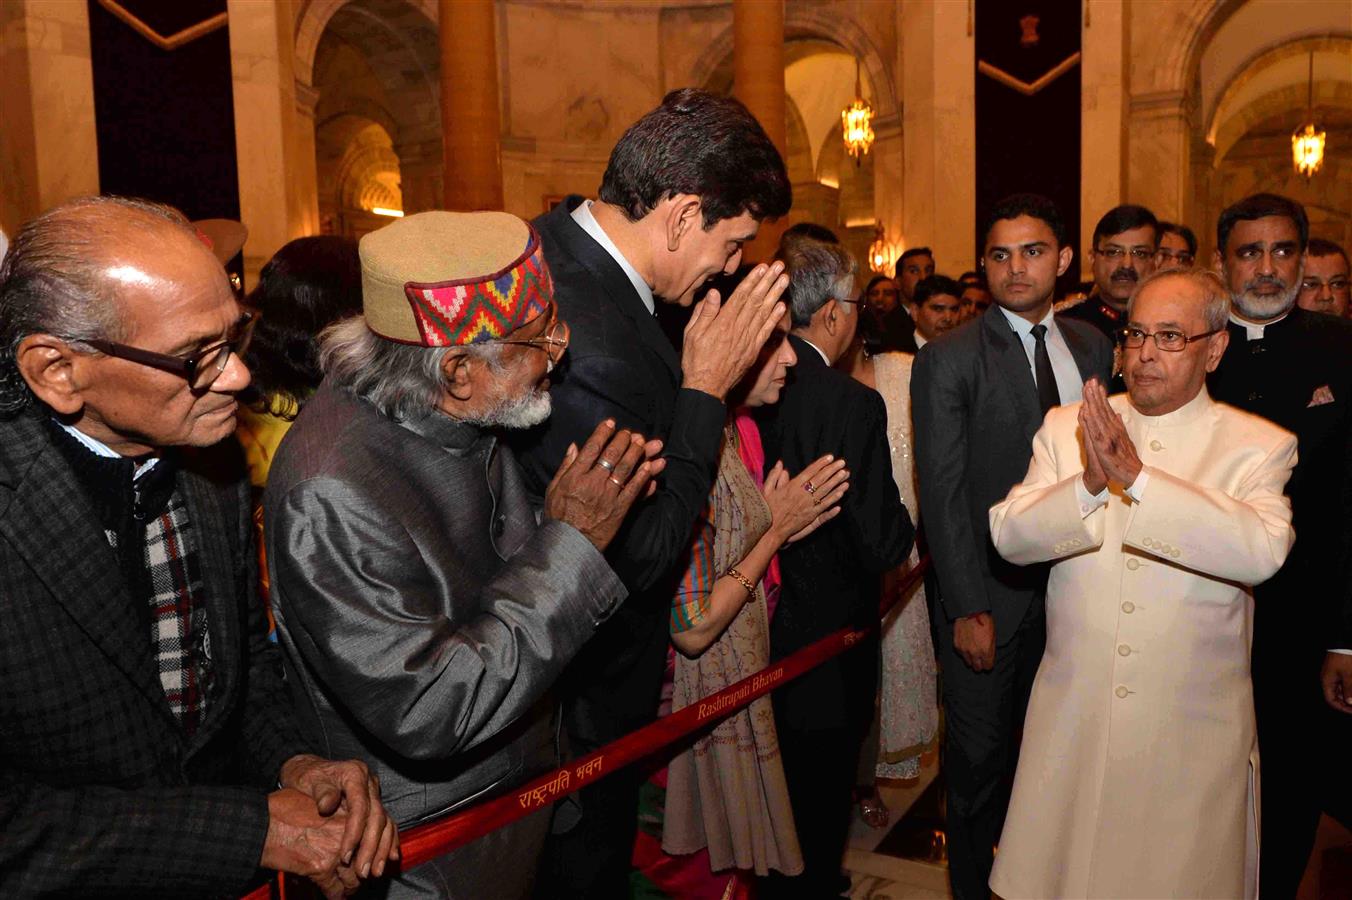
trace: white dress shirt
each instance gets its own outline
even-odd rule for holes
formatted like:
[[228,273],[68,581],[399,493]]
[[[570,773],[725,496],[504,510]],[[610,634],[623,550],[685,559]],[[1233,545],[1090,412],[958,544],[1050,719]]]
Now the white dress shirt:
[[825,364],[829,367],[833,365],[831,361],[825,353],[821,349],[806,338],[798,335],[799,338],[819,354]]
[[[1038,324],[1046,325],[1047,331],[1044,339],[1054,375],[1061,404],[1068,405],[1082,400],[1083,381],[1077,365],[1054,318],[1054,313],[1050,310]],[[1031,333],[1034,324],[1000,306],[1000,310],[1023,345],[1033,378],[1036,384],[1036,370],[1034,359],[1036,342]]]
[[655,302],[652,289],[624,256],[595,219],[590,208],[593,201],[584,199],[571,214],[572,218],[614,259],[628,277],[649,313],[655,315]]
[[928,340],[921,334],[919,330],[915,330],[913,337],[917,346],[917,350],[927,344]]

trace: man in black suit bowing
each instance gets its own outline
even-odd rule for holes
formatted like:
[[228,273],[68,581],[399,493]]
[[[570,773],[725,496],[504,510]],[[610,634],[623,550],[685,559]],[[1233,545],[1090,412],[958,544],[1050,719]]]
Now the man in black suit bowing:
[[1031,458],[1033,437],[1050,406],[1080,401],[1083,383],[1092,376],[1106,382],[1112,371],[1112,346],[1093,326],[1052,315],[1054,282],[1073,260],[1064,224],[1051,200],[1025,193],[999,202],[988,217],[983,262],[995,304],[985,314],[928,345],[917,355],[911,382],[917,478],[930,550],[940,587],[932,611],[938,660],[942,668],[947,731],[944,768],[948,788],[947,840],[952,888],[959,900],[988,897],[994,845],[1003,821],[1017,748],[1014,744],[1045,642],[1044,596],[1046,567],[1017,567],[1001,560],[989,537],[988,509],[1024,478]]
[[[841,503],[839,515],[810,536],[780,551],[782,589],[771,624],[771,657],[777,660],[843,627],[863,627],[877,622],[881,575],[904,561],[913,544],[914,530],[893,478],[886,433],[886,410],[880,395],[832,366],[850,347],[860,316],[853,258],[838,245],[786,237],[779,252],[791,277],[791,342],[798,359],[775,406],[762,407],[766,461],[780,460],[794,473],[827,453],[844,459],[854,488]],[[797,877],[772,876],[763,883],[764,896],[817,898],[841,894],[841,862],[849,829],[852,787],[862,745],[872,721],[878,674],[878,638],[876,632],[841,656],[829,661],[773,693],[775,716],[785,774],[806,869]]]
[[[755,236],[762,220],[787,214],[792,194],[784,162],[754,117],[736,100],[687,89],[675,91],[625,132],[613,151],[596,202],[574,195],[534,223],[541,235],[561,317],[571,326],[570,348],[551,388],[553,413],[547,422],[518,441],[519,460],[540,495],[572,442],[580,446],[603,418],[663,441],[666,466],[655,495],[637,507],[607,552],[608,561],[630,589],[630,597],[579,654],[561,680],[569,753],[587,753],[651,721],[657,712],[677,563],[691,541],[694,519],[705,506],[715,476],[726,410],[723,397],[747,370],[785,308],[777,301],[787,284],[780,265],[756,267],[724,303],[712,290],[692,315],[679,357],[654,317],[656,299],[688,306],[696,290],[715,275],[736,271],[744,244]],[[608,776],[558,807],[538,884],[544,893],[567,898],[628,896],[629,863],[636,830],[641,767],[631,767]]]
[[[1207,384],[1214,397],[1269,420],[1298,435],[1298,460],[1287,486],[1297,540],[1279,573],[1256,588],[1252,664],[1255,709],[1262,766],[1259,895],[1270,898],[1294,897],[1307,865],[1322,809],[1352,825],[1352,790],[1339,770],[1352,750],[1352,717],[1333,713],[1320,701],[1320,663],[1325,664],[1325,679],[1352,685],[1352,638],[1343,621],[1343,608],[1352,590],[1352,392],[1352,322],[1297,306],[1310,224],[1300,203],[1278,195],[1257,193],[1230,206],[1219,216],[1214,263],[1231,288],[1230,344]],[[1352,707],[1337,704],[1330,688],[1329,704],[1344,714]]]

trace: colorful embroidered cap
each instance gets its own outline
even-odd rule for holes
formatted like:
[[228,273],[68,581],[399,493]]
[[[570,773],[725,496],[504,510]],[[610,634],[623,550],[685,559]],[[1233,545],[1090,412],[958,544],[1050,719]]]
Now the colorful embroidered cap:
[[459,346],[502,338],[548,310],[553,298],[552,284],[538,234],[524,220],[504,212],[458,212],[434,211],[409,215],[363,237],[359,245],[363,285],[363,310],[367,325],[376,334],[393,341],[432,347]]

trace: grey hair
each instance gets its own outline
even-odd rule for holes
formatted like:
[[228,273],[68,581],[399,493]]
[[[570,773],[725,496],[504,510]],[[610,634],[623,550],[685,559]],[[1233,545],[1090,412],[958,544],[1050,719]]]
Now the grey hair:
[[124,333],[114,286],[101,277],[107,261],[125,235],[113,230],[129,227],[148,234],[168,227],[194,236],[187,219],[174,208],[135,198],[89,196],[72,199],[28,221],[16,232],[0,267],[0,412],[13,413],[27,406],[33,397],[17,370],[17,351],[22,339],[34,334],[51,334],[81,352],[94,352],[85,342],[97,339],[120,340]]
[[1196,268],[1156,271],[1137,284],[1131,295],[1128,305],[1128,317],[1131,317],[1136,299],[1147,286],[1155,282],[1170,278],[1180,278],[1190,282],[1201,290],[1204,300],[1203,316],[1208,330],[1217,331],[1225,328],[1229,319],[1231,300],[1229,288],[1217,274],[1209,269]]
[[815,313],[840,292],[842,282],[851,285],[858,266],[855,259],[841,246],[808,239],[796,239],[781,246],[781,255],[790,278],[788,295],[791,320],[794,327],[807,327]]
[[363,316],[354,316],[330,325],[320,335],[320,366],[329,382],[371,403],[383,414],[397,421],[417,421],[432,413],[438,406],[448,386],[442,364],[452,348],[482,360],[495,372],[501,371],[500,346],[490,342],[453,348],[410,345],[387,339],[371,332]]

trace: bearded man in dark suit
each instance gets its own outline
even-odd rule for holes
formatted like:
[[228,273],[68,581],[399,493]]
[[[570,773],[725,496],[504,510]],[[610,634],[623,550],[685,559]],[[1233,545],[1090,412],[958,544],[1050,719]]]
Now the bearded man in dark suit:
[[1112,344],[1092,326],[1052,314],[1055,280],[1072,262],[1065,225],[1052,202],[1039,195],[1019,194],[999,202],[988,216],[983,263],[995,304],[985,314],[925,346],[915,360],[911,384],[917,479],[927,538],[940,589],[932,610],[947,726],[944,772],[948,789],[947,837],[952,888],[960,900],[988,897],[994,846],[1004,817],[1017,751],[1016,740],[1045,642],[1045,566],[1014,566],[1001,559],[990,542],[988,510],[1024,479],[1032,456],[1032,440],[1051,406],[1080,401],[1083,383],[1093,376],[1106,383],[1112,368]]
[[[1219,216],[1214,263],[1231,288],[1230,344],[1207,384],[1214,397],[1274,422],[1298,436],[1298,460],[1285,490],[1291,501],[1296,543],[1277,575],[1255,588],[1252,670],[1259,749],[1262,759],[1259,894],[1266,898],[1293,898],[1305,871],[1322,809],[1352,826],[1352,791],[1342,770],[1352,750],[1352,637],[1345,614],[1352,591],[1352,352],[1352,322],[1298,307],[1303,257],[1310,229],[1302,205],[1283,196],[1257,193],[1229,207]],[[1321,702],[1321,663],[1329,702]]]
[[[654,317],[655,301],[687,305],[707,279],[738,269],[744,244],[755,236],[762,220],[787,214],[792,194],[783,160],[753,116],[737,101],[686,88],[675,92],[626,131],[612,152],[596,201],[574,195],[534,223],[542,238],[560,313],[572,328],[570,351],[551,385],[553,413],[545,424],[514,441],[533,491],[541,495],[570,443],[580,443],[606,418],[664,443],[665,468],[654,496],[638,504],[606,555],[632,595],[579,654],[562,678],[565,730],[571,754],[589,752],[655,719],[668,639],[667,626],[679,559],[690,543],[695,518],[705,507],[717,468],[727,392],[748,368],[784,310],[778,299],[787,282],[778,266],[754,268],[724,304],[713,290],[693,313],[679,357]],[[626,896],[642,772],[633,766],[594,784],[558,806],[538,891],[568,898]]]
[[[250,376],[240,358],[254,321],[237,304],[224,270],[181,215],[158,204],[115,198],[83,198],[53,209],[20,229],[0,271],[0,490],[0,770],[0,895],[216,896],[242,893],[260,866],[310,876],[332,899],[355,889],[397,855],[397,836],[364,765],[315,757],[294,725],[258,590],[249,488],[236,447],[221,444],[234,431],[238,397]],[[235,466],[220,465],[233,449]]]

